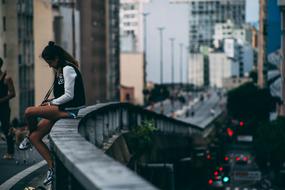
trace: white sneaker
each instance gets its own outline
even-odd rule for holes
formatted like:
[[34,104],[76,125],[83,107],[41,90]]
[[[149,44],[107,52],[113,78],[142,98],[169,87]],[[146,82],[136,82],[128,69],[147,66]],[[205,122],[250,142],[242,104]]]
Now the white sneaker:
[[44,185],[48,185],[51,184],[52,180],[53,182],[54,176],[54,172],[52,168],[50,168],[49,170],[48,168],[47,176],[43,183]]
[[18,150],[26,150],[30,148],[32,147],[30,146],[32,146],[30,141],[28,137],[25,137],[24,139],[20,144],[18,148],[20,149]]

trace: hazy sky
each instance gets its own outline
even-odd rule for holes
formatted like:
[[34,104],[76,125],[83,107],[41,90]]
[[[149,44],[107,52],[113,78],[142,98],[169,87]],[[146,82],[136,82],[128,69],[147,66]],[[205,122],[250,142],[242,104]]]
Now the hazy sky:
[[259,2],[258,4],[258,0],[247,0],[246,11],[246,20],[249,22],[256,22],[258,19],[258,14],[259,10],[257,9],[259,9],[258,6]]
[[[186,81],[186,62],[187,58],[186,51],[186,47],[188,44],[188,15],[188,5],[178,4],[169,4],[167,0],[152,0],[151,3],[146,4],[145,8],[145,12],[151,13],[150,14],[147,19],[147,80],[152,81],[156,83],[160,83],[160,37],[159,32],[157,28],[162,26],[166,28],[163,33],[163,82],[171,82],[171,46],[169,38],[174,37],[175,39],[174,58],[175,68],[174,70],[175,82],[180,82],[180,53],[181,53],[179,45],[180,43],[184,43],[183,54],[183,81]],[[250,22],[254,22],[258,21],[258,0],[247,0],[246,15],[246,21]]]

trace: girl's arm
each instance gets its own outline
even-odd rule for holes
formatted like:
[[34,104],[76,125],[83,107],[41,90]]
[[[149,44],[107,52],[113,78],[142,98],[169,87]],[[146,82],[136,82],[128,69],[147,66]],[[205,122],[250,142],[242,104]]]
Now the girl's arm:
[[61,105],[73,99],[74,95],[74,93],[75,79],[77,75],[73,67],[69,66],[65,66],[63,69],[64,85],[64,94],[61,96],[57,98],[52,100],[51,103],[52,104],[57,105]]

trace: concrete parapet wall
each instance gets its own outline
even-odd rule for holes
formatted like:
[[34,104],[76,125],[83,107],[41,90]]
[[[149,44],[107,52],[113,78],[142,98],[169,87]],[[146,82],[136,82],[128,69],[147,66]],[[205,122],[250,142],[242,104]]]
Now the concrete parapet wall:
[[188,137],[194,134],[202,134],[202,130],[198,127],[157,114],[127,103],[109,103],[107,104],[100,104],[88,107],[80,110],[78,119],[62,119],[57,121],[50,134],[50,139],[52,152],[55,162],[55,167],[56,179],[53,185],[54,189],[142,189],[147,190],[156,188],[123,165],[106,155],[104,151],[110,148],[115,140],[117,142],[115,146],[119,146],[112,149],[111,155],[119,161],[126,164],[130,158],[130,154],[122,136],[120,136],[133,127],[139,125],[145,120],[153,120],[160,134],[173,134]]

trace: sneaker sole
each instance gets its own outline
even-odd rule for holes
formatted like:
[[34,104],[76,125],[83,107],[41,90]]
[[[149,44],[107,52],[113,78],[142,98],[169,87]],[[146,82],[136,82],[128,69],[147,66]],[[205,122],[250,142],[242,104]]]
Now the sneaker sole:
[[32,148],[32,146],[28,146],[30,147],[22,148],[18,147],[19,150],[24,151],[22,150],[27,150],[31,148]]

